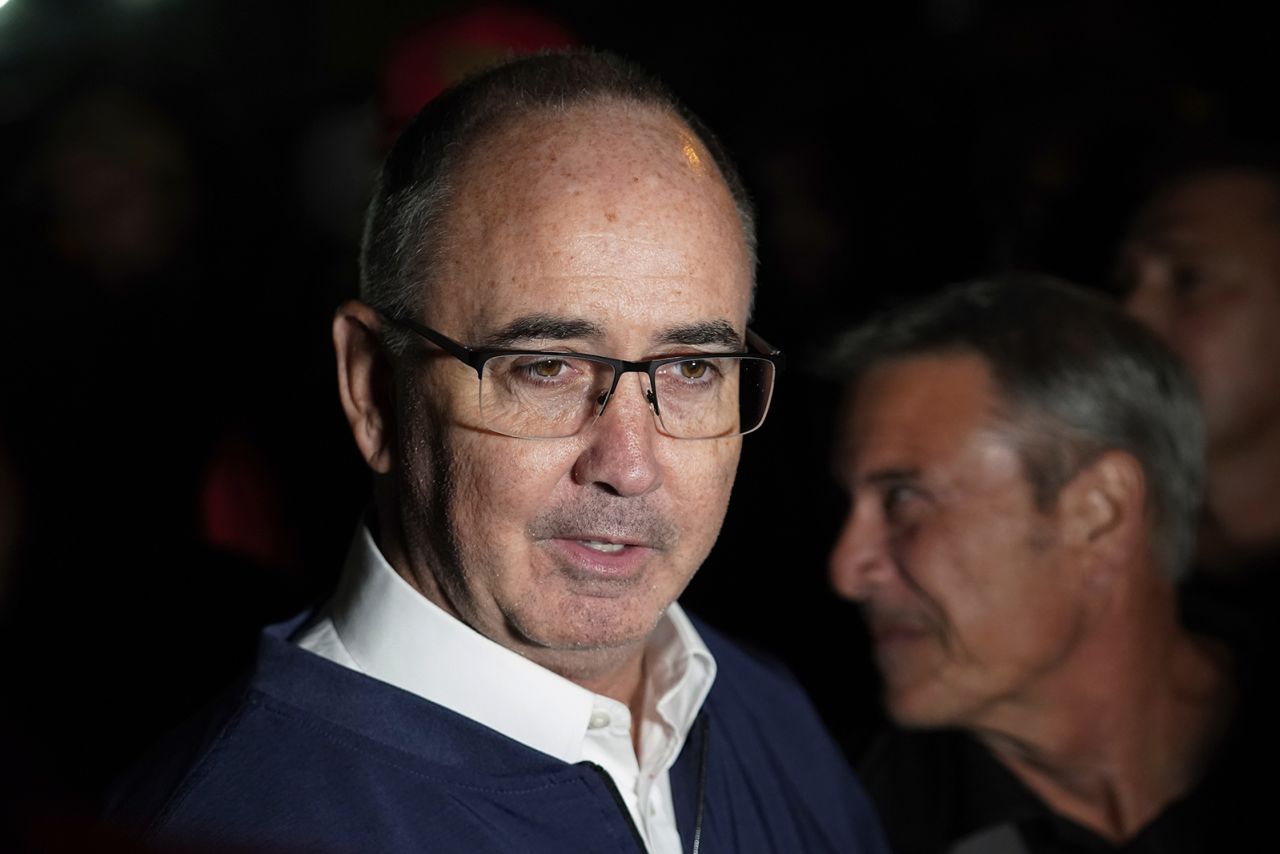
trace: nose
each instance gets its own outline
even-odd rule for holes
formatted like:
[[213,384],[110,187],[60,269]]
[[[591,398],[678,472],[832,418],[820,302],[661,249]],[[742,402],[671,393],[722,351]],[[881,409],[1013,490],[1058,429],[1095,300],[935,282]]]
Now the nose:
[[882,515],[871,501],[855,501],[847,516],[830,558],[829,570],[832,586],[841,597],[856,601],[863,601],[871,597],[875,589],[889,582],[897,573],[890,553],[888,530]]
[[[658,435],[653,411],[645,394],[639,373],[631,377],[620,377],[619,385],[602,413],[587,435],[587,444],[575,463],[573,472],[576,482],[586,485],[594,484],[614,494],[625,497],[639,496],[657,489],[662,483],[663,473],[656,454],[658,442],[665,441]],[[636,388],[631,387],[630,379],[635,380]]]
[[1172,310],[1169,289],[1150,272],[1140,269],[1134,278],[1132,289],[1125,298],[1124,303],[1125,310],[1133,317],[1160,335],[1168,338],[1171,330],[1171,322]]

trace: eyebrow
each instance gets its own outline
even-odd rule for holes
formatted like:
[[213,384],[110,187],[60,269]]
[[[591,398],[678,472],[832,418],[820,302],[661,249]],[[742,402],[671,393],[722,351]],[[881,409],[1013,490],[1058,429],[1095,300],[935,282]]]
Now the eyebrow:
[[863,487],[880,487],[919,482],[921,478],[921,472],[915,468],[893,468],[877,470],[851,479],[843,461],[838,455],[831,463],[831,474],[840,487],[851,493]]
[[581,319],[540,313],[520,316],[485,338],[479,349],[496,348],[505,348],[523,341],[536,340],[566,340],[602,337],[604,330],[600,325]]
[[696,345],[719,344],[736,350],[744,347],[743,338],[727,320],[714,320],[681,325],[668,328],[654,337],[657,344]]
[[918,481],[921,475],[919,470],[914,468],[898,468],[874,471],[862,478],[863,482],[874,485],[901,483],[907,481]]
[[[587,320],[543,313],[520,316],[484,338],[476,349],[500,349],[531,340],[564,340],[602,338],[605,334],[604,326]],[[720,319],[673,326],[661,331],[654,339],[656,344],[695,346],[699,345],[718,344],[735,350],[744,347],[743,338],[728,321]]]

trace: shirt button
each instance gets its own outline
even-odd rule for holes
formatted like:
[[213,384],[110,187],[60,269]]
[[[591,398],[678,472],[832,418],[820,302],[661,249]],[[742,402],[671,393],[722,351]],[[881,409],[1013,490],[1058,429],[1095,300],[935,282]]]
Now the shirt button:
[[600,729],[609,726],[611,719],[607,712],[597,710],[592,712],[589,721],[589,728],[593,730]]

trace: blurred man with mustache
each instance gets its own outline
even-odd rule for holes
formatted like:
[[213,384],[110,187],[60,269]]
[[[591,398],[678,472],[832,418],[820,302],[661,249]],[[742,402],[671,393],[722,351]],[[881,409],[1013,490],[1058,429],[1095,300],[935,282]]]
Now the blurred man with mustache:
[[339,592],[312,620],[267,630],[256,674],[221,726],[150,812],[165,837],[296,850],[523,852],[848,852],[880,850],[877,826],[851,774],[798,689],[685,615],[675,601],[712,547],[725,514],[743,439],[764,421],[780,356],[747,327],[755,269],[753,215],[736,172],[712,135],[658,83],[615,57],[561,52],[518,60],[474,78],[427,106],[394,146],[371,206],[363,248],[361,300],[340,306],[333,325],[340,395],[356,444],[374,475],[373,509],[355,537]]
[[888,715],[898,727],[873,747],[863,772],[895,852],[1241,851],[1252,814],[1235,795],[1253,745],[1233,723],[1233,680],[1221,647],[1186,630],[1179,622],[1174,584],[1191,566],[1203,471],[1203,428],[1192,383],[1158,340],[1108,301],[1060,283],[1026,275],[960,285],[872,322],[846,337],[837,358],[849,385],[835,467],[853,502],[830,562],[836,591],[861,604],[871,635]]

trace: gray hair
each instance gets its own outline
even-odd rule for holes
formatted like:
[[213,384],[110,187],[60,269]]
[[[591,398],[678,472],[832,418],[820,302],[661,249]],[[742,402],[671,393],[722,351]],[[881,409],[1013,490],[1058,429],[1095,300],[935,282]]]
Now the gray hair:
[[1179,580],[1190,568],[1194,556],[1195,532],[1202,501],[1205,432],[1194,386],[1171,352],[1159,339],[1108,300],[1063,282],[1032,274],[1011,274],[955,285],[931,297],[883,315],[846,334],[836,345],[828,366],[853,386],[878,363],[921,355],[973,354],[985,359],[1005,409],[1004,415],[1041,511],[1051,509],[1061,488],[1078,472],[1107,450],[1122,450],[1141,464],[1148,486],[1148,511],[1155,559],[1170,579]]
[[366,217],[360,257],[361,297],[366,303],[392,316],[415,316],[421,313],[423,296],[448,240],[444,226],[456,189],[453,178],[462,159],[491,133],[535,111],[560,111],[590,103],[623,102],[671,114],[683,122],[709,152],[734,200],[754,277],[756,246],[753,209],[735,165],[710,130],[661,83],[633,64],[611,54],[568,49],[509,60],[450,89],[425,106],[398,139],[384,163]]

